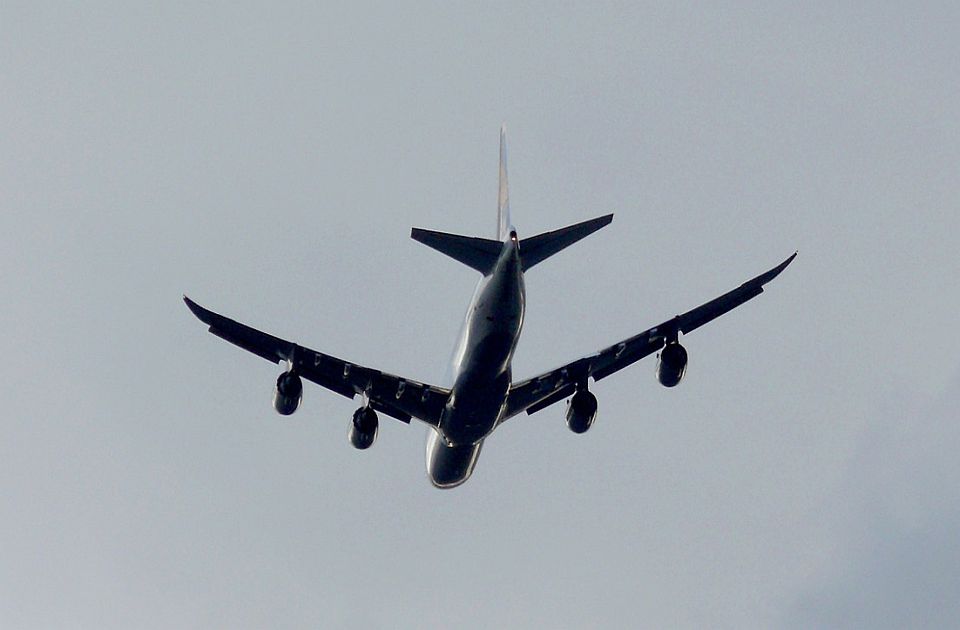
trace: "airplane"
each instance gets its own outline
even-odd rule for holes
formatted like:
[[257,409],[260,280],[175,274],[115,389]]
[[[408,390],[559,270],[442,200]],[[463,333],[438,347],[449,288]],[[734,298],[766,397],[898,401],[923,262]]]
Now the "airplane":
[[711,301],[592,354],[532,378],[513,382],[511,364],[522,328],[525,309],[524,274],[544,260],[612,222],[610,214],[521,240],[510,218],[505,130],[501,127],[498,202],[497,239],[487,239],[413,228],[410,237],[468,266],[482,274],[468,308],[452,362],[452,376],[447,387],[431,385],[352,363],[271,335],[205,309],[184,295],[185,304],[215,335],[271,362],[287,364],[277,381],[272,402],[277,413],[289,416],[301,406],[304,378],[348,398],[361,396],[363,404],[354,412],[348,438],[355,449],[369,449],[378,436],[378,412],[408,424],[414,418],[429,426],[426,454],[426,472],[434,487],[446,489],[461,485],[472,475],[485,439],[498,427],[519,413],[533,414],[567,398],[566,423],[571,432],[585,433],[595,421],[599,404],[588,386],[654,353],[658,353],[657,377],[661,385],[674,388],[685,375],[689,355],[678,339],[762,293],[763,286],[780,274],[796,257],[796,252],[779,265]]

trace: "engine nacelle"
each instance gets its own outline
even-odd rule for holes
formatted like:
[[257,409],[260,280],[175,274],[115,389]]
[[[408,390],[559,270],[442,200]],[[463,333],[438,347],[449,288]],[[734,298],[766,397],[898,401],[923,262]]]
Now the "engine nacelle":
[[592,426],[597,414],[598,404],[595,395],[585,390],[579,390],[574,395],[569,402],[566,414],[566,420],[568,428],[575,433],[580,434],[584,433]]
[[282,415],[291,415],[297,410],[301,402],[303,387],[301,378],[293,371],[281,373],[277,380],[273,398],[273,404],[276,411]]
[[366,449],[373,445],[378,433],[378,417],[376,412],[370,407],[361,407],[354,412],[349,437],[351,444],[356,448],[361,450]]
[[660,353],[657,369],[657,377],[660,384],[666,387],[673,387],[680,383],[684,375],[687,366],[688,358],[686,350],[678,342],[672,342],[667,344]]

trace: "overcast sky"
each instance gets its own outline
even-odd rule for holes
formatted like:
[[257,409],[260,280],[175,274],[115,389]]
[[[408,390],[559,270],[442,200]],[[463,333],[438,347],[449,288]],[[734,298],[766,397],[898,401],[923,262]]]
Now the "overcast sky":
[[[0,335],[0,626],[6,628],[513,627],[945,627],[960,618],[960,340],[959,334],[960,12],[956,3],[597,4],[569,7],[512,3],[386,9],[377,5],[242,3],[52,3],[5,1],[0,6],[0,275],[5,296]],[[508,126],[513,220],[522,237],[614,211],[615,223],[529,273],[527,317],[513,372],[519,379],[573,360],[723,293],[800,250],[796,261],[762,296],[684,339],[692,360],[685,383],[671,391],[656,384],[652,357],[594,386],[601,405],[596,425],[582,437],[565,429],[562,406],[510,421],[489,439],[471,481],[454,491],[436,491],[424,476],[425,427],[383,419],[378,443],[366,453],[352,450],[346,436],[354,403],[312,385],[292,418],[275,415],[269,399],[278,368],[208,334],[180,302],[183,292],[210,308],[324,352],[428,382],[441,380],[477,274],[408,239],[411,225],[489,237],[495,227],[498,128]]]

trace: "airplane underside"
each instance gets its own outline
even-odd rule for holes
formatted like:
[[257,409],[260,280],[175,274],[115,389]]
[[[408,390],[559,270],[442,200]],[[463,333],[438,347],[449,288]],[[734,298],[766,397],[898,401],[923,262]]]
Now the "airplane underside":
[[187,307],[218,337],[272,362],[286,364],[286,370],[277,377],[273,406],[280,415],[292,415],[301,405],[304,378],[351,400],[360,396],[364,404],[353,413],[348,440],[356,449],[368,449],[377,439],[380,413],[408,424],[413,418],[427,424],[426,471],[431,483],[437,488],[454,488],[471,477],[486,437],[506,420],[522,413],[532,414],[567,399],[566,426],[576,434],[587,432],[597,416],[597,399],[588,386],[652,354],[658,354],[657,379],[664,387],[675,387],[684,377],[689,356],[679,341],[681,333],[685,335],[762,293],[764,285],[781,273],[795,258],[796,252],[779,265],[712,300],[599,351],[523,381],[512,382],[511,364],[524,319],[525,301],[524,272],[610,223],[613,215],[607,215],[520,240],[510,221],[504,133],[501,129],[497,239],[486,239],[413,228],[410,237],[480,272],[482,276],[468,310],[456,350],[450,388],[432,385],[346,361],[274,336],[208,310],[184,296]]
[[426,449],[426,468],[428,477],[433,485],[438,488],[445,489],[453,488],[465,482],[471,475],[476,465],[483,443],[482,439],[473,444],[468,444],[448,446],[436,429],[430,429]]

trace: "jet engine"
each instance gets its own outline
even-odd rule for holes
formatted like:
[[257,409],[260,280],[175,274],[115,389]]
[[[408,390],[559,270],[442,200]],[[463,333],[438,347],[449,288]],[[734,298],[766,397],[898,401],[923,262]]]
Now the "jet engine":
[[598,405],[596,397],[587,390],[578,390],[571,399],[568,404],[566,415],[566,420],[568,428],[575,433],[580,434],[584,433],[592,426],[597,414]]
[[273,398],[273,404],[276,411],[282,415],[292,415],[298,408],[302,399],[302,393],[303,387],[301,378],[294,371],[289,371],[281,374],[277,380]]
[[357,449],[363,450],[369,448],[374,442],[377,436],[378,430],[378,417],[376,412],[369,407],[361,407],[354,412],[349,437],[351,444]]
[[666,387],[673,387],[680,383],[685,373],[688,359],[687,353],[683,346],[675,341],[666,345],[660,353],[657,369],[657,377],[660,384]]

